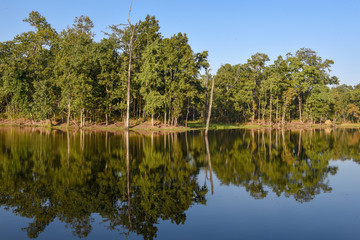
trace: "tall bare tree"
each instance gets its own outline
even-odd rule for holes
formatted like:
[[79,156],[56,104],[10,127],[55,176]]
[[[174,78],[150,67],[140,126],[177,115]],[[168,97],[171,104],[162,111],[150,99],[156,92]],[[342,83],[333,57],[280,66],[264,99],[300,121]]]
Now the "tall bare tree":
[[128,24],[131,32],[131,36],[129,44],[129,60],[128,73],[127,92],[127,112],[126,117],[125,128],[128,129],[129,127],[130,109],[130,93],[131,75],[131,70],[132,56],[133,46],[133,42],[135,31],[135,27],[131,24],[130,17],[132,6],[133,1],[131,1],[128,17]]
[[214,85],[215,77],[212,77],[212,84],[210,96],[209,109],[207,119],[205,134],[207,136],[210,120],[211,114],[212,105],[213,95]]

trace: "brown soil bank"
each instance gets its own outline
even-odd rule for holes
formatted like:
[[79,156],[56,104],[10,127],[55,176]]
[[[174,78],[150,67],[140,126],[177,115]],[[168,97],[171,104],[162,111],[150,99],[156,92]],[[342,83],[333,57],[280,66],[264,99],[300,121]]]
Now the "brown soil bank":
[[[0,119],[0,126],[27,127],[33,127],[63,129],[69,128],[70,129],[79,129],[81,128],[75,121],[71,122],[69,127],[66,123],[57,122],[48,120],[35,122],[27,119],[16,119],[12,120],[8,119]],[[141,131],[147,131],[145,130],[154,131],[185,131],[190,129],[183,126],[166,126],[162,123],[158,121],[152,126],[150,122],[145,122],[137,120],[130,120],[130,130]],[[87,122],[85,127],[82,127],[81,129],[88,130],[117,130],[121,131],[125,129],[124,123],[119,121],[120,122],[115,122],[107,125],[104,123],[95,123]]]
[[[329,123],[325,124],[316,124],[296,122],[291,122],[284,124],[275,124],[255,123],[233,124],[211,124],[209,129],[226,129],[249,128],[264,128],[287,129],[315,129],[338,128],[360,128],[360,124],[345,123],[341,124],[335,124]],[[56,122],[47,120],[36,122],[26,119],[16,119],[12,120],[8,119],[0,119],[0,126],[11,127],[11,126],[24,127],[38,127],[43,128],[66,129],[66,128],[73,129],[80,129],[79,125],[74,120],[71,124],[68,128],[66,123]],[[189,123],[189,127],[181,126],[165,126],[162,122],[158,121],[155,122],[153,127],[150,122],[144,122],[140,120],[130,120],[130,130],[137,131],[184,131],[198,129],[204,129],[205,125],[201,123],[193,124]],[[81,128],[85,130],[99,130],[124,131],[124,123],[119,121],[106,125],[103,123],[95,123],[87,122],[86,126]]]

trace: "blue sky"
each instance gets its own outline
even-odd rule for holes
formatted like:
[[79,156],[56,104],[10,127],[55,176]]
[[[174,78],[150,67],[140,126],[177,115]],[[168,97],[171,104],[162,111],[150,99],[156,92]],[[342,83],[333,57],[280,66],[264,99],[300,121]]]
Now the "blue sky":
[[[154,15],[159,21],[162,35],[168,37],[181,31],[188,35],[190,44],[195,52],[208,50],[210,63],[214,72],[223,64],[228,63],[232,64],[243,63],[253,54],[260,52],[268,54],[272,61],[276,59],[278,55],[284,55],[288,52],[294,52],[300,48],[305,47],[313,49],[324,59],[328,58],[335,61],[332,73],[339,77],[341,83],[355,85],[360,83],[360,65],[358,61],[360,54],[360,0],[311,0],[296,1],[292,0],[224,0],[220,1],[204,0],[134,0],[131,18],[133,22],[144,19],[147,14]],[[0,41],[10,40],[17,34],[31,29],[28,24],[21,21],[33,10],[39,11],[55,29],[59,31],[72,24],[75,16],[87,15],[94,21],[97,41],[103,37],[101,31],[105,31],[108,25],[126,23],[130,0],[105,1],[77,0],[48,1],[42,0],[0,0]]]

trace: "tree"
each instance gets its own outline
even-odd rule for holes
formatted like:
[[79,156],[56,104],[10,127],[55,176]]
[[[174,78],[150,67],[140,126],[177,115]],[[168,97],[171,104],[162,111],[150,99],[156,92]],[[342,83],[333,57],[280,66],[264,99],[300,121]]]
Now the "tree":
[[320,121],[320,123],[330,118],[330,115],[332,106],[332,101],[331,97],[330,90],[326,85],[322,85],[318,86],[315,86],[307,100],[305,107],[305,110],[309,117],[311,122]]
[[116,105],[118,101],[121,101],[123,88],[125,88],[121,84],[121,80],[119,70],[122,64],[121,57],[117,50],[118,45],[115,36],[111,36],[107,39],[104,39],[98,44],[97,55],[100,67],[100,71],[97,77],[100,85],[102,89],[98,89],[102,95],[101,97],[104,109],[106,126],[111,120],[112,112],[118,108]]
[[162,44],[160,40],[158,40],[147,46],[143,54],[143,63],[141,67],[141,71],[138,75],[141,87],[140,92],[142,96],[145,100],[144,112],[151,114],[152,127],[154,120],[154,116],[158,111],[162,109],[165,103],[164,100],[164,89],[165,85],[163,72],[164,60],[165,59]]
[[196,61],[196,54],[194,54],[189,44],[186,34],[179,33],[170,38],[163,40],[165,57],[164,65],[165,101],[168,103],[164,110],[169,112],[169,125],[178,125],[178,120],[182,114],[182,109],[188,102],[188,96],[194,96],[192,92],[196,90],[200,83],[197,78],[198,70],[198,65]]
[[266,77],[264,83],[264,87],[267,92],[268,90],[269,98],[269,124],[273,124],[273,105],[276,104],[275,122],[279,123],[279,105],[284,91],[288,89],[290,85],[286,78],[287,66],[285,60],[280,55],[274,63],[265,69],[265,75]]
[[211,90],[209,104],[209,110],[208,112],[206,125],[205,136],[207,136],[208,132],[208,130],[210,122],[211,113],[212,107],[213,96],[214,86],[215,79],[213,76],[212,81]]
[[132,62],[133,44],[134,40],[135,28],[131,23],[130,18],[131,9],[132,5],[132,2],[131,2],[129,11],[128,20],[128,24],[131,34],[130,41],[128,45],[129,49],[129,56],[128,71],[127,90],[127,107],[125,125],[125,129],[128,129],[129,127],[130,109],[130,93],[131,75],[131,66]]
[[[266,98],[263,83],[265,76],[264,71],[265,73],[265,66],[266,62],[270,60],[268,56],[269,55],[267,55],[263,53],[257,53],[253,55],[252,55],[250,59],[249,58],[247,62],[250,70],[252,74],[252,79],[250,79],[254,82],[254,86],[256,86],[253,91],[253,101],[252,106],[253,104],[252,122],[255,120],[256,110],[257,107],[258,115],[258,120],[260,120],[261,116],[261,101],[262,97]],[[256,97],[258,101],[258,104],[256,104]],[[263,119],[265,114],[263,112]],[[263,107],[265,107],[264,103],[263,102]]]
[[90,109],[92,106],[92,100],[94,96],[93,92],[96,81],[96,77],[99,71],[99,67],[96,61],[96,46],[93,40],[93,34],[91,31],[93,24],[89,17],[85,16],[81,16],[76,18],[72,27],[61,33],[60,41],[59,45],[60,49],[59,53],[56,58],[56,66],[55,71],[59,88],[61,89],[61,108],[63,109],[67,108],[68,113],[67,118],[67,126],[71,125],[70,124],[71,111],[73,110],[80,113],[80,127],[85,126],[85,111]]
[[296,52],[296,56],[289,54],[287,59],[290,72],[289,77],[291,81],[298,98],[299,114],[300,122],[303,122],[302,115],[302,106],[304,101],[305,103],[307,97],[316,84],[337,84],[338,82],[337,77],[331,76],[329,74],[331,66],[334,62],[327,59],[324,62],[321,57],[318,57],[316,52],[310,49],[306,48],[302,48]]
[[284,92],[282,102],[283,100],[283,107],[282,124],[286,123],[285,122],[285,119],[287,111],[289,106],[293,100],[293,99],[296,94],[294,89],[293,88],[289,88]]
[[[12,41],[0,42],[0,112],[5,116],[35,120],[43,120],[52,118],[63,121],[63,115],[67,113],[67,126],[72,122],[82,128],[87,121],[108,123],[119,119],[123,120],[127,129],[131,117],[145,120],[150,114],[153,124],[155,118],[163,121],[165,125],[187,124],[189,117],[206,119],[210,90],[209,81],[211,77],[209,73],[208,52],[193,53],[186,33],[178,33],[166,39],[161,35],[159,21],[153,16],[148,16],[134,24],[130,21],[131,5],[130,6],[127,25],[110,25],[111,32],[98,42],[94,41],[93,24],[89,17],[81,16],[75,19],[74,24],[58,34],[38,12],[31,12],[25,20],[34,30],[17,35]],[[279,56],[273,63],[268,65],[269,57],[263,53],[255,53],[243,64],[224,64],[217,70],[212,112],[212,120],[222,122],[253,122],[257,119],[261,123],[280,123],[281,120],[299,118],[301,122],[308,120],[322,121],[325,117],[338,121],[354,120],[354,115],[347,112],[349,104],[360,107],[360,85],[354,87],[343,85],[328,89],[329,84],[338,84],[338,79],[330,74],[334,61],[320,58],[314,50],[303,48],[293,54],[289,53],[285,57]],[[322,109],[317,105],[318,101],[327,105]],[[331,94],[331,102],[327,101]],[[326,109],[328,113],[322,111]]]
[[2,86],[4,89],[4,97],[8,106],[8,110],[13,113],[20,113],[26,115],[30,115],[32,120],[34,120],[34,114],[40,119],[49,118],[54,112],[53,96],[47,92],[47,100],[36,99],[39,95],[43,95],[44,87],[45,84],[47,89],[50,93],[53,86],[52,77],[53,60],[56,53],[56,47],[55,42],[57,35],[56,31],[47,23],[46,19],[37,12],[33,11],[29,15],[24,21],[29,23],[36,30],[23,33],[15,37],[13,41],[9,41],[2,45]]
[[216,79],[214,104],[214,118],[223,122],[246,121],[253,117],[252,113],[253,93],[255,87],[252,72],[247,64],[239,64],[231,66],[230,64],[225,64],[220,67],[216,75]]
[[360,112],[359,107],[353,104],[349,104],[347,107],[347,113],[349,118],[354,122],[358,122],[359,120]]

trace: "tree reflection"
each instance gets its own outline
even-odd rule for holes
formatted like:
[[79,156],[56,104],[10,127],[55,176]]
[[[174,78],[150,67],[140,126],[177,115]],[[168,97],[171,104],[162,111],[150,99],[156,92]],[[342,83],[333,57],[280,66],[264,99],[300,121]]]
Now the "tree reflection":
[[200,186],[197,178],[201,169],[209,173],[211,192],[214,192],[213,179],[215,174],[222,184],[244,187],[254,199],[265,198],[271,190],[279,196],[293,197],[300,202],[307,202],[315,198],[319,193],[332,191],[328,181],[328,176],[336,174],[337,168],[329,164],[330,160],[341,160],[352,159],[360,164],[360,133],[356,130],[337,129],[328,131],[311,130],[307,131],[259,130],[246,130],[209,132],[205,139],[201,132],[171,133],[143,135],[129,132],[119,133],[72,132],[28,130],[0,130],[0,204],[17,214],[35,220],[23,229],[30,238],[36,238],[53,220],[58,219],[78,237],[87,237],[91,231],[95,213],[99,214],[110,230],[115,230],[126,235],[133,233],[141,235],[146,239],[154,239],[157,235],[157,224],[162,220],[169,220],[175,224],[183,224],[186,220],[186,211],[194,204],[206,204],[207,185]]
[[208,138],[207,134],[205,134],[205,139],[206,155],[206,160],[208,163],[210,177],[211,189],[211,194],[214,194],[214,190],[212,174],[212,173],[211,156],[209,147]]
[[[337,171],[337,167],[328,165],[330,160],[343,159],[358,159],[359,139],[357,139],[356,144],[352,147],[348,145],[349,140],[353,139],[357,132],[352,130],[336,130],[328,132],[312,130],[308,132],[301,130],[296,131],[274,130],[252,130],[244,131],[239,137],[239,132],[229,132],[213,136],[211,142],[213,169],[219,179],[225,184],[232,184],[238,186],[244,186],[247,191],[255,198],[263,198],[267,196],[269,190],[271,190],[279,196],[283,194],[288,197],[293,196],[297,201],[304,202],[309,201],[322,192],[327,192],[331,191],[328,181],[328,174],[334,175]],[[271,140],[275,138],[275,142]]]
[[[168,220],[177,224],[183,224],[187,218],[185,212],[192,204],[205,204],[205,197],[207,189],[198,185],[197,177],[201,166],[196,163],[187,155],[182,143],[174,133],[160,136],[154,138],[133,134],[126,132],[122,134],[101,134],[78,132],[53,132],[45,134],[41,132],[16,132],[2,131],[0,135],[1,150],[0,155],[0,204],[25,217],[35,219],[24,229],[30,238],[35,238],[56,218],[65,223],[77,237],[86,237],[92,231],[93,213],[98,213],[108,225],[108,229],[120,231],[125,234],[132,232],[142,235],[146,239],[151,239],[157,236],[157,224],[159,220]],[[164,141],[168,142],[167,148],[162,145]]]

